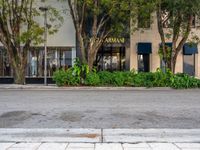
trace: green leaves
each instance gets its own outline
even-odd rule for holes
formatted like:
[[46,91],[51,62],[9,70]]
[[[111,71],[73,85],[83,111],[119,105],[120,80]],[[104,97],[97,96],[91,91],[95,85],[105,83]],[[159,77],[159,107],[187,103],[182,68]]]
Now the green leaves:
[[[40,39],[44,38],[43,37],[44,27],[43,23],[41,26],[41,21],[44,20],[43,16],[43,12],[42,12],[38,9],[41,4],[42,3],[49,2],[47,1],[46,1],[39,3],[38,1],[34,0],[12,1],[14,0],[0,0],[0,17],[1,21],[0,23],[2,28],[5,29],[9,29],[10,27],[10,30],[0,30],[0,33],[5,36],[7,36],[5,38],[11,37],[7,40],[2,43],[7,43],[9,39],[13,44],[16,43],[20,43],[20,45],[26,44],[28,40],[29,41],[30,41],[35,45],[39,44],[44,41]],[[49,6],[48,15],[48,23],[51,24],[51,29],[50,27],[49,32],[52,34],[58,31],[63,22],[63,18],[60,12],[55,8],[51,6]],[[0,39],[4,41],[4,38]]]

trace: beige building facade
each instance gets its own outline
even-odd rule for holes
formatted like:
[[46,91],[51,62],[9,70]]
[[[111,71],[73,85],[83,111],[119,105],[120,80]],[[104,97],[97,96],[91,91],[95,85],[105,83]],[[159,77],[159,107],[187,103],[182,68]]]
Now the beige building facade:
[[[157,22],[156,18],[156,14],[151,15],[153,21],[149,28],[141,29],[139,29],[131,34],[130,39],[130,50],[127,54],[127,63],[129,66],[131,71],[133,69],[139,71],[151,72],[155,72],[158,68],[161,68],[162,64],[158,51],[159,51],[160,43],[161,43],[160,36],[158,30]],[[197,52],[195,53],[190,54],[184,53],[184,50],[181,51],[178,56],[175,71],[177,73],[187,73],[194,76],[199,77],[200,77],[200,54],[198,53],[198,49],[200,49],[200,45],[198,44],[196,48],[197,48]],[[198,23],[196,20],[195,26],[192,30],[192,32],[200,37],[200,30],[196,27],[199,27]],[[147,53],[142,49],[141,49],[140,45],[143,45],[143,49],[144,47],[148,48],[148,44],[150,48],[151,46],[151,50],[146,49]],[[166,33],[170,30],[166,28],[165,32]],[[173,41],[169,39],[167,42],[171,42]],[[145,64],[146,62],[146,66],[145,68]],[[191,39],[191,34],[190,37]]]

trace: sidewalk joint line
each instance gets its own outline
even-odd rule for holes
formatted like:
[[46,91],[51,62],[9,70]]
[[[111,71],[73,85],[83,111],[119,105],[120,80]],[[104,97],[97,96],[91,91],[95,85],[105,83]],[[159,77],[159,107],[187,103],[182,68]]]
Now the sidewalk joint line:
[[103,133],[103,128],[101,128],[101,141],[99,142],[103,143],[104,142],[104,138],[102,137],[104,136]]
[[147,142],[145,142],[151,150],[153,150],[153,149],[149,143]]
[[11,145],[7,148],[6,149],[6,150],[10,150],[8,149],[13,147],[11,146],[13,146],[17,143],[13,142],[15,143]]
[[67,144],[64,150],[68,150],[66,149],[68,148],[70,143],[67,143]]
[[37,146],[35,150],[38,150],[41,146],[43,143],[41,142],[38,147]]
[[171,143],[178,148],[180,150],[182,150],[182,148],[181,148],[177,145],[175,143]]

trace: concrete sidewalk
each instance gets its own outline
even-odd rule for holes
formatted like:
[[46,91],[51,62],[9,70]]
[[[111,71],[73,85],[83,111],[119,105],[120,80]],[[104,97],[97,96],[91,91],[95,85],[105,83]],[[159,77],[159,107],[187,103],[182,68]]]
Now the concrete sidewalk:
[[0,129],[0,150],[200,150],[200,129]]
[[144,143],[142,142],[153,143],[153,142],[160,143],[200,143],[200,129],[59,129],[33,129],[35,128],[30,129],[14,128],[8,129],[0,128],[0,142],[36,142],[34,143],[52,142],[85,143]]
[[139,143],[133,144],[123,143],[125,144],[117,143],[0,143],[0,150],[199,150],[200,148],[200,144],[198,143]]

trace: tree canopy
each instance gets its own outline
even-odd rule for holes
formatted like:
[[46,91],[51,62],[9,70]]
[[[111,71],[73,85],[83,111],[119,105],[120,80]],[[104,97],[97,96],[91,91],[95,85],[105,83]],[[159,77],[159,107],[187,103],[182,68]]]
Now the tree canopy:
[[[160,53],[162,54],[162,57],[166,64],[166,67],[170,68],[173,72],[175,72],[175,68],[178,54],[179,54],[183,47],[185,43],[189,40],[193,42],[198,42],[198,38],[194,33],[193,35],[191,30],[194,26],[195,21],[199,15],[200,13],[200,0],[194,0],[190,1],[186,0],[155,0],[157,16],[158,30],[161,38],[162,44]],[[168,47],[166,46],[166,42],[170,40],[172,43],[172,47]],[[164,30],[164,28],[168,28],[168,30]],[[188,37],[191,36],[190,38]]]

